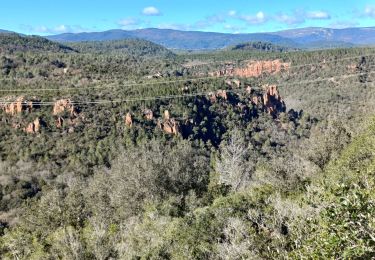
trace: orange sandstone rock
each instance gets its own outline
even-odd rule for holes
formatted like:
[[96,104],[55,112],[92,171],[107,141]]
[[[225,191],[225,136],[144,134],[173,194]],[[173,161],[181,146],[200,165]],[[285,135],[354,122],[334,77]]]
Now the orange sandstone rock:
[[33,134],[41,132],[40,131],[42,122],[40,118],[37,118],[25,128],[24,131],[27,133]]
[[133,122],[131,113],[127,113],[125,119],[125,125],[128,127],[132,127]]
[[153,111],[149,109],[147,109],[144,111],[144,115],[147,120],[153,120],[154,116],[153,115]]
[[268,85],[264,87],[266,91],[263,96],[263,103],[266,108],[268,113],[273,116],[280,112],[285,112],[286,108],[285,103],[280,96],[276,85]]
[[58,115],[66,111],[69,111],[71,117],[74,117],[78,115],[78,112],[76,107],[75,107],[70,99],[63,99],[56,101],[53,108],[53,115]]

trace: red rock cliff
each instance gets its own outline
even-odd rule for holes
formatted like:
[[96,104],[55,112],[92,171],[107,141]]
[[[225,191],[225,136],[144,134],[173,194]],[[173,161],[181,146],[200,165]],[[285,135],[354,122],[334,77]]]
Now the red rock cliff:
[[249,61],[245,67],[241,68],[225,67],[224,69],[214,72],[208,74],[211,76],[227,76],[248,77],[258,77],[265,73],[274,74],[279,73],[283,71],[288,71],[290,67],[290,63],[285,63],[278,59],[276,60],[254,61]]
[[35,133],[39,133],[41,128],[42,122],[40,118],[36,118],[33,122],[28,125],[24,130],[26,133],[35,134]]
[[263,103],[266,108],[268,113],[273,116],[277,116],[275,115],[280,112],[285,112],[286,108],[285,102],[283,100],[280,96],[276,85],[268,85],[266,86],[265,87],[265,92],[263,96]]
[[78,115],[78,113],[77,109],[74,105],[72,101],[69,99],[63,99],[56,101],[53,108],[53,115],[58,115],[66,111],[68,111],[69,112],[71,117],[74,117]]
[[23,96],[16,98],[15,101],[10,101],[13,99],[9,98],[5,98],[9,100],[9,101],[0,104],[0,108],[7,114],[14,115],[21,113],[24,111],[26,112],[30,112],[35,108],[39,107],[40,105],[40,100],[35,97],[32,98],[28,100]]

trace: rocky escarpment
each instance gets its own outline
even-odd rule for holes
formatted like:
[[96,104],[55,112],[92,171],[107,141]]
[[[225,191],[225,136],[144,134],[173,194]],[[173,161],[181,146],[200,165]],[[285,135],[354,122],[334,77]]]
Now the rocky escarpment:
[[266,73],[271,74],[275,74],[279,73],[283,71],[288,71],[290,68],[290,63],[285,63],[278,59],[276,60],[251,61],[249,61],[244,67],[240,68],[235,66],[231,64],[227,65],[223,68],[217,71],[210,73],[210,76],[227,76],[248,77],[258,77]]
[[285,103],[279,94],[278,90],[276,85],[266,85],[265,88],[265,92],[263,96],[263,105],[265,106],[268,113],[273,116],[276,116],[278,113],[286,111],[286,107]]
[[[250,119],[258,116],[261,111],[270,115],[276,119],[280,113],[286,112],[286,105],[280,95],[276,85],[264,85],[261,90],[256,90],[245,84],[246,88],[243,95],[240,96],[236,94],[236,90],[228,91],[223,89],[212,92],[205,98],[202,98],[201,102],[208,102],[211,104],[206,104],[207,108],[214,105],[215,109],[209,108],[213,111],[220,107],[227,109],[230,107],[234,111]],[[187,136],[186,132],[191,133],[193,128],[197,130],[200,126],[199,119],[193,118],[193,117],[182,119],[173,118],[169,110],[165,110],[163,114],[159,116],[154,116],[154,111],[147,109],[138,113],[135,111],[127,113],[124,119],[125,126],[129,128],[135,127],[139,127],[143,128],[153,126],[161,130],[166,134]],[[134,120],[134,114],[138,114],[137,120]],[[150,124],[146,122],[152,122]]]
[[19,114],[23,112],[30,112],[34,109],[36,109],[40,107],[40,99],[33,97],[28,99],[23,96],[21,96],[16,98],[14,97],[7,97],[3,98],[4,102],[0,103],[0,107],[5,113],[13,116],[17,114]]
[[44,122],[38,117],[32,122],[28,124],[26,128],[24,128],[24,130],[26,133],[33,134],[39,133],[41,129],[42,125],[44,125]]
[[[39,112],[37,118],[32,122],[26,121],[20,117],[14,117],[20,113],[31,113],[40,108],[41,101],[37,98],[27,98],[22,96],[3,103],[1,107],[6,116],[2,122],[6,122],[14,128],[23,129],[26,133],[33,134],[40,133],[43,127],[48,125],[43,122],[51,122],[49,116],[53,118],[54,122],[54,127],[71,133],[75,131],[77,125],[85,122],[83,115],[80,110],[71,99],[60,99],[54,102],[52,106],[52,110],[46,114],[46,108],[41,117]],[[245,114],[249,111],[263,111],[275,118],[281,113],[286,111],[285,103],[279,93],[276,85],[270,85],[264,86],[262,90],[257,89],[256,91],[250,86],[239,81],[234,81],[236,86],[244,85],[245,88],[243,92],[236,87],[229,90],[222,89],[212,92],[205,97],[199,98],[200,102],[206,102],[204,106],[212,111],[221,106],[223,111],[230,108],[237,113]],[[155,116],[154,112],[150,109],[145,109],[138,113],[131,111],[126,114],[123,118],[123,124],[129,128],[136,127],[158,128],[167,134],[176,135],[183,133],[187,129],[191,129],[195,128],[195,132],[200,127],[199,122],[201,119],[192,117],[181,119],[174,118],[168,110],[164,110],[163,115],[158,116],[157,111]],[[205,118],[207,114],[203,114],[199,118]],[[50,125],[48,129],[54,129]],[[240,93],[236,94],[237,90]],[[201,111],[195,110],[199,113]]]
[[176,135],[180,133],[180,123],[176,120],[172,118],[173,119],[164,119],[163,121],[159,121],[158,123],[158,127],[163,131],[168,134],[171,134]]
[[211,92],[209,95],[209,98],[212,104],[213,103],[217,102],[218,99],[228,100],[228,98],[227,91],[225,90],[219,90],[215,92]]
[[132,127],[133,123],[133,121],[131,113],[127,113],[125,117],[125,125],[128,127]]
[[[23,131],[27,133],[32,134],[40,133],[42,128],[47,126],[42,117],[38,117],[32,122],[25,122],[25,120],[20,117],[15,117],[16,115],[24,113],[31,113],[40,110],[41,106],[41,99],[36,97],[28,98],[24,96],[18,97],[6,97],[2,98],[3,101],[0,105],[0,109],[7,115],[7,119],[4,121],[9,123],[13,128],[18,129],[23,129]],[[69,99],[60,99],[53,104],[53,108],[51,114],[55,119],[55,124],[56,128],[61,128],[65,125],[69,126],[69,132],[74,132],[74,128],[83,117],[80,115],[79,108],[75,106],[73,102]]]
[[73,117],[77,117],[78,115],[78,110],[77,108],[70,99],[60,99],[55,102],[53,108],[53,115],[59,115],[64,113],[65,112],[69,112],[70,116]]

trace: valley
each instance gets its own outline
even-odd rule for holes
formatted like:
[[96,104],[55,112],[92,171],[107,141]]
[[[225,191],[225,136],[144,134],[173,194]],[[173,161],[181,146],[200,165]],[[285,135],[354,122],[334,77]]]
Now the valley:
[[[174,51],[175,46],[154,40],[148,31],[137,31],[146,35],[148,39],[116,39],[114,31],[97,41],[98,34],[73,35],[81,41],[72,40],[73,34],[47,38],[0,32],[0,255],[2,259],[262,259],[340,258],[343,254],[348,258],[369,259],[375,255],[374,196],[374,139],[375,89],[374,82],[375,48],[362,46],[308,50],[295,45],[279,45],[281,41],[253,41],[233,40],[228,47],[209,39],[214,50]],[[180,39],[190,47],[207,49],[184,38]]]

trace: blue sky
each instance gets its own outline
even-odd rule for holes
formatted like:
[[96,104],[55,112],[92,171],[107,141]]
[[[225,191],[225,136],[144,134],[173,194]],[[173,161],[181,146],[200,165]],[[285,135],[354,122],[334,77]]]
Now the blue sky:
[[0,28],[24,33],[45,35],[69,32],[100,31],[111,29],[166,28],[176,29],[238,33],[264,32],[312,26],[319,26],[335,28],[375,26],[375,0],[333,0],[295,1],[267,0],[260,1],[244,0],[151,0],[108,0],[104,1],[94,0],[66,0],[62,1],[50,0],[13,0],[1,2]]

